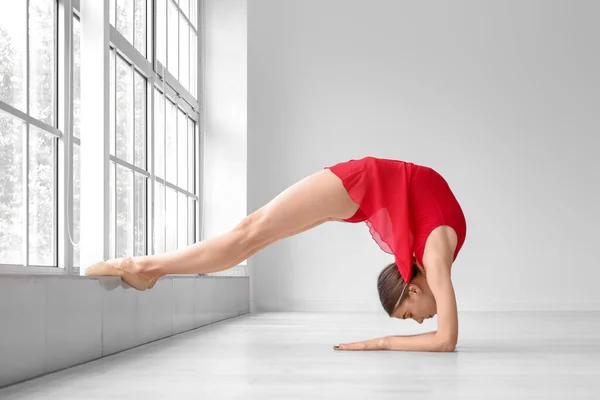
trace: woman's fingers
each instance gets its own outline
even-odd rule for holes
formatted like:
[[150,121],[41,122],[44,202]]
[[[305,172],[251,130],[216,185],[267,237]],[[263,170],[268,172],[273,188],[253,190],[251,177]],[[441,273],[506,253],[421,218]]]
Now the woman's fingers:
[[351,351],[364,350],[365,346],[365,344],[361,342],[355,342],[357,343],[341,344],[337,346],[334,346],[334,350],[340,350]]

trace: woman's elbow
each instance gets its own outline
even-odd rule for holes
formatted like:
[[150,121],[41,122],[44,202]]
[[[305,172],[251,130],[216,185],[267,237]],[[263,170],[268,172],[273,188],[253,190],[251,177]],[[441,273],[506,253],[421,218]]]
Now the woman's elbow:
[[452,343],[444,343],[439,346],[439,352],[454,352],[456,347],[456,344]]
[[458,340],[453,339],[443,338],[438,341],[437,347],[437,351],[440,352],[454,352],[456,347],[457,341]]

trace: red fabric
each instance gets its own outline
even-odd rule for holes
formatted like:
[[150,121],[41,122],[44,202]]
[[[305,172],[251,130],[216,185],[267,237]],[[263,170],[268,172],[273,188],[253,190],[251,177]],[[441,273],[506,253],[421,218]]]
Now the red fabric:
[[403,161],[367,157],[359,160],[352,160],[327,167],[340,178],[353,201],[360,205],[356,214],[345,221],[354,223],[365,222],[369,228],[372,236],[382,250],[395,256],[395,261],[404,280],[408,283],[412,276],[412,254],[422,266],[422,259],[426,240],[431,231],[440,225],[449,225],[457,232],[458,242],[454,257],[456,258],[466,236],[466,223],[461,208],[443,177],[430,168]]

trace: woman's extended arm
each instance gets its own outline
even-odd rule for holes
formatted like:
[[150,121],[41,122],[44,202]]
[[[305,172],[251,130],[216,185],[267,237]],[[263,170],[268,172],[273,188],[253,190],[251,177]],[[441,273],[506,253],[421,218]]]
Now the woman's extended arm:
[[369,351],[386,350],[409,351],[434,352],[451,351],[445,350],[441,344],[436,341],[436,332],[429,332],[427,333],[404,336],[388,336],[380,338],[336,346],[333,348],[337,350],[354,351]]
[[394,350],[432,351],[443,352],[454,352],[458,338],[458,321],[457,308],[455,294],[451,280],[450,273],[450,265],[446,262],[441,260],[432,262],[427,263],[427,281],[434,296],[437,304],[438,324],[438,329],[437,331],[419,335],[407,336],[396,336],[388,337],[386,341],[386,350]]

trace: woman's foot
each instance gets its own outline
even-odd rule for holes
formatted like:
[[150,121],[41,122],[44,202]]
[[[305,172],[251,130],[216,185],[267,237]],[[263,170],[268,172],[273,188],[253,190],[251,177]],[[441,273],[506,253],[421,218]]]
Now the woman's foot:
[[85,274],[87,276],[120,276],[127,284],[136,289],[142,291],[153,288],[160,276],[150,276],[147,272],[143,271],[143,268],[135,262],[133,258],[127,257],[129,258],[104,261],[95,264],[86,269]]

